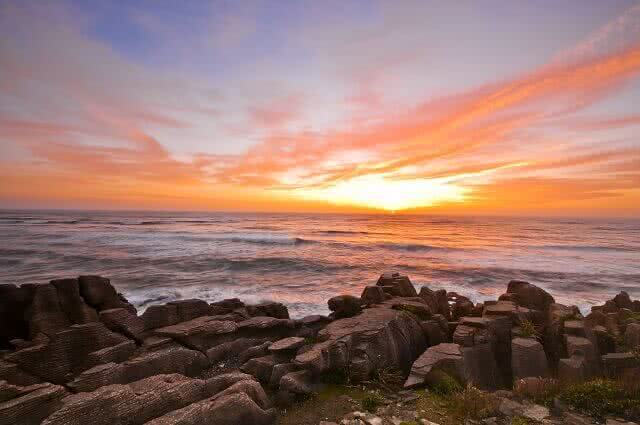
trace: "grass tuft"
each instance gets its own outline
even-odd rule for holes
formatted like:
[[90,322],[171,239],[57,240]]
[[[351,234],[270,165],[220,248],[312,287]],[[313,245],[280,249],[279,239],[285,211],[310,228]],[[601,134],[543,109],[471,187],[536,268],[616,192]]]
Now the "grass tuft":
[[363,409],[370,412],[374,412],[377,408],[379,406],[384,402],[384,397],[377,391],[367,393],[362,399],[361,402]]
[[528,320],[523,320],[520,324],[521,335],[526,338],[538,338],[540,337],[540,333],[537,327],[532,321]]
[[561,399],[573,407],[601,420],[607,415],[624,415],[627,410],[640,406],[640,394],[637,389],[633,389],[611,379],[598,378],[584,383],[570,385],[563,389],[560,395]]

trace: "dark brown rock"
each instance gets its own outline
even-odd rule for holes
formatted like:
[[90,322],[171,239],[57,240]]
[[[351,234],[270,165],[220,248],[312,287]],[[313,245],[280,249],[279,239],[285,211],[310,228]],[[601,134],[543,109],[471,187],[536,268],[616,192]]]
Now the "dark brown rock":
[[99,311],[114,308],[124,308],[130,311],[131,313],[136,314],[136,309],[123,298],[115,289],[111,284],[109,279],[98,276],[81,276],[78,278],[80,293],[87,304]]
[[71,323],[62,309],[56,288],[52,284],[36,285],[34,292],[32,302],[26,314],[27,314],[29,324],[30,336],[32,338],[41,333],[45,335],[50,336],[70,326]]
[[205,355],[197,351],[177,346],[173,346],[154,351],[142,353],[121,363],[108,363],[94,367],[83,372],[67,385],[75,391],[82,392],[93,391],[103,386],[115,384],[125,384],[140,380],[154,375],[178,373],[187,376],[197,376],[208,367],[209,363]]
[[445,373],[461,382],[466,381],[466,376],[461,348],[458,344],[444,343],[429,348],[413,363],[410,374],[404,385],[405,388],[411,388],[433,382],[439,378],[439,373]]
[[67,382],[76,374],[87,368],[88,364],[88,355],[93,352],[125,342],[127,338],[109,331],[101,322],[92,322],[86,324],[74,325],[51,336],[51,341],[20,350],[7,356],[7,360],[18,364],[24,371],[54,383],[61,384]]
[[444,290],[433,291],[427,287],[423,286],[420,291],[419,295],[427,304],[430,308],[433,314],[442,314],[448,321],[451,317],[451,314],[446,291]]
[[31,386],[33,387],[20,387],[20,394],[13,398],[0,402],[0,425],[13,425],[20,424],[24,425],[39,424],[47,417],[56,410],[62,406],[62,399],[68,394],[64,387],[48,383]]
[[183,300],[173,301],[167,304],[176,306],[178,318],[179,322],[183,322],[192,320],[199,317],[209,315],[211,314],[211,307],[205,301],[198,299],[187,299]]
[[305,342],[304,338],[296,337],[289,337],[274,342],[269,346],[268,350],[273,353],[288,352],[294,352],[302,346]]
[[82,425],[86,424],[99,425],[110,425],[116,423],[136,425],[144,423],[162,415],[189,405],[208,396],[206,389],[205,381],[185,377],[177,374],[171,375],[157,375],[126,385],[111,385],[100,388],[92,392],[75,394],[64,399],[64,406],[46,419],[43,425]]
[[267,384],[270,382],[273,367],[278,363],[274,356],[270,355],[266,356],[253,358],[249,360],[244,364],[240,368],[241,371],[252,375],[261,382]]
[[367,304],[369,305],[374,304],[378,304],[384,302],[388,296],[380,286],[366,286],[363,290],[360,298],[363,304]]
[[547,377],[549,373],[546,356],[542,344],[533,338],[516,338],[512,340],[512,362],[511,360],[513,379],[515,380],[527,377]]
[[384,273],[379,278],[376,285],[383,287],[386,292],[393,296],[404,297],[417,297],[418,295],[415,288],[407,276],[396,273]]
[[145,325],[142,319],[128,310],[123,308],[118,308],[116,309],[109,309],[100,311],[99,316],[101,322],[104,323],[107,328],[115,332],[117,332],[137,341],[141,341],[141,336],[145,329]]
[[632,310],[633,308],[633,304],[630,298],[628,293],[624,291],[622,291],[616,295],[612,300],[615,305],[620,309],[627,309]]
[[367,379],[370,372],[376,369],[392,367],[404,371],[427,346],[419,321],[414,317],[404,312],[387,308],[367,308],[360,314],[354,317],[334,321],[319,332],[318,337],[321,342],[314,345],[307,351],[297,356],[295,362],[303,368],[311,370],[317,374],[330,370],[349,369],[354,380]]
[[266,302],[256,305],[247,306],[247,310],[250,316],[256,317],[257,316],[261,316],[272,317],[280,319],[290,319],[287,307],[284,304],[276,302]]
[[225,342],[230,341],[234,332],[238,329],[238,325],[234,322],[230,321],[220,321],[214,316],[203,316],[188,321],[179,323],[175,325],[155,329],[153,333],[158,336],[170,337],[188,347],[205,352],[210,348]]
[[29,336],[29,331],[28,322],[25,320],[24,313],[30,303],[33,295],[28,286],[18,287],[8,284],[0,284],[0,349],[6,348],[10,347],[9,341],[16,338],[27,339]]
[[348,295],[340,295],[330,298],[328,301],[328,305],[329,309],[333,312],[333,315],[336,319],[341,318],[345,318],[354,316],[361,312],[361,302],[360,298],[354,296]]
[[143,323],[144,321],[145,329],[148,330],[170,326],[177,324],[180,320],[178,316],[178,309],[176,305],[170,304],[166,304],[164,305],[157,305],[149,306],[141,316]]
[[49,283],[54,286],[58,294],[59,305],[64,312],[71,323],[80,324],[98,321],[98,317],[97,312],[84,301],[80,294],[79,284],[78,279],[65,279],[53,280]]
[[548,311],[549,306],[555,302],[554,298],[546,291],[536,286],[524,281],[513,280],[508,283],[507,293],[512,294],[515,301],[518,305],[544,312]]

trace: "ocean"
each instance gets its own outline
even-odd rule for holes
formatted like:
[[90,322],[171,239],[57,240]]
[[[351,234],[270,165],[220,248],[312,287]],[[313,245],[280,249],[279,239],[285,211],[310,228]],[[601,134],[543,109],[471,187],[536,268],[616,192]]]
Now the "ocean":
[[545,288],[560,302],[577,305],[585,312],[592,304],[600,304],[623,289],[635,298],[640,298],[640,220],[536,218],[446,217],[419,215],[369,215],[128,212],[50,211],[0,211],[0,283],[45,283],[52,279],[89,274],[105,275],[140,311],[153,304],[179,299],[199,298],[211,301],[234,297],[250,302],[274,300],[286,303],[293,317],[327,313],[326,299],[342,293],[358,295],[366,284],[374,284],[381,272],[394,270],[408,275],[418,290],[422,285],[459,292],[477,302],[498,297],[511,279],[525,280]]

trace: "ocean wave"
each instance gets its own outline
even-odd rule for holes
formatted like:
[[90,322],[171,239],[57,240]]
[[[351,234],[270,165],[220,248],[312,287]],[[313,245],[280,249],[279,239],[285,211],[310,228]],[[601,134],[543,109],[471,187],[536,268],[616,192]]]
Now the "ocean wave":
[[263,233],[231,233],[227,234],[221,234],[213,239],[228,240],[232,242],[257,244],[266,245],[301,245],[318,243],[318,241],[297,237],[293,237],[288,235]]
[[622,246],[593,245],[544,245],[542,246],[534,246],[529,248],[537,248],[555,250],[587,251],[588,252],[601,252],[605,251],[618,252],[637,252],[640,250],[636,247]]
[[436,250],[446,250],[451,248],[440,247],[424,244],[402,243],[394,243],[389,242],[385,243],[382,243],[374,245],[380,248],[398,251],[411,252],[424,252]]

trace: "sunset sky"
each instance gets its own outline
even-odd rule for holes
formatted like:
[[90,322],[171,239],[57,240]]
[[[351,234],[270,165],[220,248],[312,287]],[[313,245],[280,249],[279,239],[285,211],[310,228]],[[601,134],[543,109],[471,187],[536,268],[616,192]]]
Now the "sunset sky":
[[619,0],[533,1],[228,1],[59,1],[0,0],[0,208],[56,208],[269,211],[397,211],[474,214],[528,214],[598,216],[640,216],[640,2]]

